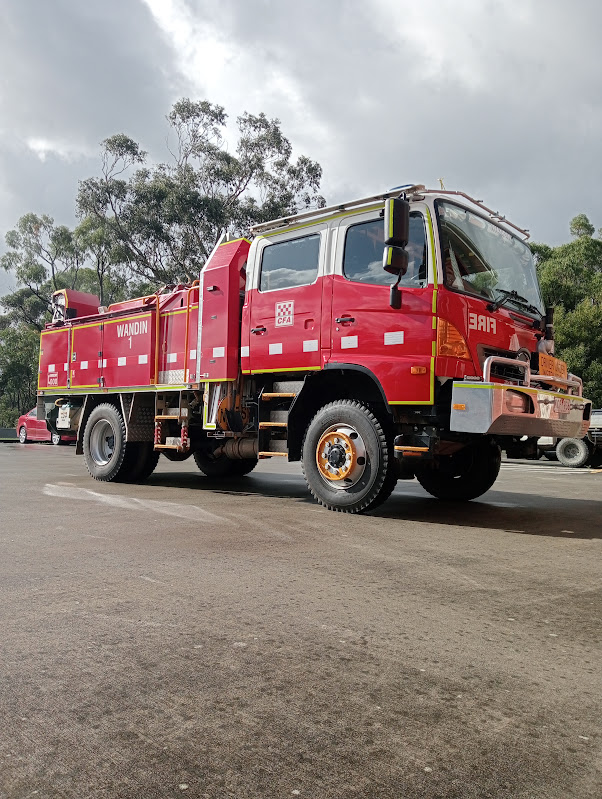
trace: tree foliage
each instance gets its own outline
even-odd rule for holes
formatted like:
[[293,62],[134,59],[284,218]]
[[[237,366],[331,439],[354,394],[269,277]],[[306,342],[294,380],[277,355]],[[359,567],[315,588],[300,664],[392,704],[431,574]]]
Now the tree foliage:
[[196,275],[225,228],[235,235],[244,235],[251,225],[296,212],[305,206],[325,204],[318,192],[322,170],[317,163],[302,155],[293,162],[291,144],[281,131],[280,121],[246,113],[237,119],[237,139],[233,153],[229,151],[226,126],[227,115],[221,106],[184,99],[174,105],[168,117],[173,148],[169,162],[148,167],[147,155],[136,142],[122,134],[111,137],[103,143],[101,176],[82,181],[78,195],[78,208],[81,215],[94,219],[110,232],[118,258],[139,278],[150,283],[172,283],[190,279]]
[[573,241],[554,248],[541,244],[532,245],[537,264],[540,283],[545,301],[556,308],[555,321],[557,355],[567,361],[569,369],[584,379],[584,392],[594,403],[595,407],[602,407],[602,240],[594,235],[595,229],[585,214],[580,214],[570,221],[570,231],[573,237]]
[[35,329],[23,323],[15,325],[6,325],[0,328],[0,427],[13,427],[20,413],[25,412],[35,405],[36,400],[39,335]]

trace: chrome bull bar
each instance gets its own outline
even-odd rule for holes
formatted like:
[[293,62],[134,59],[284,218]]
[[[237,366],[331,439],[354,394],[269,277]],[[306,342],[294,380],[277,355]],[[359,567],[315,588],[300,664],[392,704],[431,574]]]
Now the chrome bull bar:
[[483,380],[490,383],[491,375],[491,368],[494,363],[500,363],[524,369],[525,373],[524,385],[529,386],[534,382],[562,386],[564,386],[571,394],[576,388],[578,396],[582,396],[583,382],[580,378],[570,373],[567,378],[562,378],[550,375],[543,375],[537,374],[534,381],[532,381],[532,374],[529,362],[498,356],[490,356],[485,359],[483,370]]
[[[483,369],[483,380],[468,379],[452,382],[452,406],[450,422],[450,429],[457,432],[501,435],[538,437],[543,436],[581,438],[587,434],[592,402],[582,397],[582,380],[571,374],[567,378],[545,375],[532,375],[529,363],[498,356],[490,356],[485,361]],[[496,362],[524,369],[523,382],[516,384],[491,382],[491,368]],[[540,387],[540,383],[564,388],[567,393]]]

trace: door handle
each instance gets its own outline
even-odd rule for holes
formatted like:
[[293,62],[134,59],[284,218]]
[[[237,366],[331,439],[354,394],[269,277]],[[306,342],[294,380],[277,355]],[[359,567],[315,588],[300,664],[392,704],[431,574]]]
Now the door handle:
[[261,327],[252,328],[250,332],[254,334],[259,334],[265,332],[267,332],[267,328],[263,326],[259,326]]
[[348,322],[349,323],[353,323],[355,322],[355,318],[350,316],[342,316],[344,317],[339,317],[335,318],[335,322],[340,324]]

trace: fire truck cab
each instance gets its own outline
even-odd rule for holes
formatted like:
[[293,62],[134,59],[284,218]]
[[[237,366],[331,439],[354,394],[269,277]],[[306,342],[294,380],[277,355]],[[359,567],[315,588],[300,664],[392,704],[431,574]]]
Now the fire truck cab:
[[[173,461],[193,456],[202,473],[221,480],[248,474],[261,457],[301,459],[308,488],[318,502],[336,511],[363,512],[386,500],[398,479],[416,477],[430,494],[446,500],[467,500],[479,496],[492,486],[500,469],[501,448],[516,452],[543,435],[580,437],[587,432],[591,403],[582,396],[582,384],[553,354],[553,323],[542,302],[532,257],[522,231],[464,193],[428,190],[418,185],[256,226],[248,239],[221,240],[192,285],[167,287],[148,297],[119,303],[91,314],[88,299],[83,319],[67,296],[56,302],[53,321],[42,334],[38,414],[78,430],[78,446],[93,477],[102,480],[142,480],[150,475],[161,452]],[[60,306],[72,309],[61,317]]]

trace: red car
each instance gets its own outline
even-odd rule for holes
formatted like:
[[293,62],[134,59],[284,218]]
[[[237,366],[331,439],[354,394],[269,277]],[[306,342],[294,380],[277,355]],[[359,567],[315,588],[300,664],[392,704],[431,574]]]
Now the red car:
[[16,429],[20,443],[24,444],[29,441],[43,442],[50,441],[55,445],[76,441],[76,436],[71,432],[64,434],[55,433],[50,431],[45,420],[41,421],[37,419],[37,413],[35,407],[27,413],[20,416],[17,422]]

